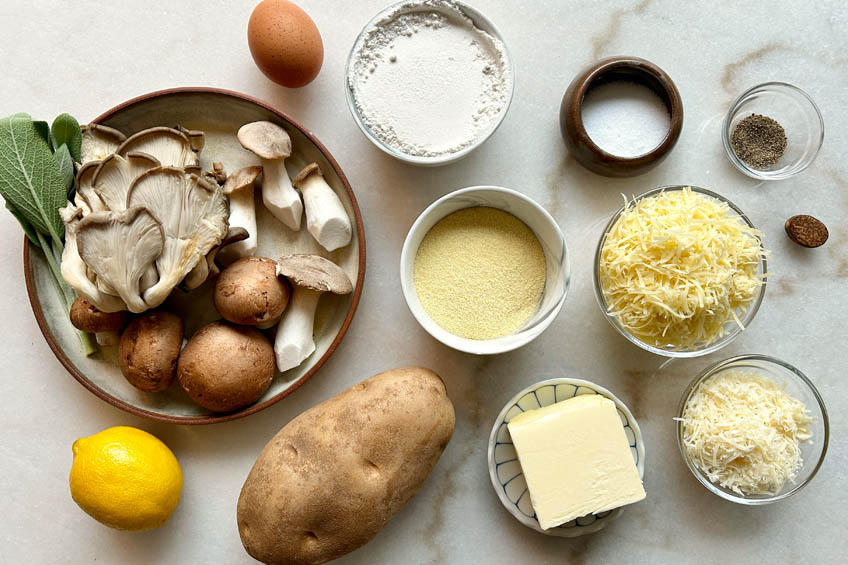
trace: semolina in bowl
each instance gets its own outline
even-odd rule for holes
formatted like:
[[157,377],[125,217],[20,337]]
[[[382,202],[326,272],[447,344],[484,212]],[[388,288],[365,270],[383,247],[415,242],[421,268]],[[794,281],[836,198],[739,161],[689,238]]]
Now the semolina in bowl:
[[525,345],[544,331],[560,311],[564,302],[570,279],[567,248],[561,230],[551,216],[533,200],[514,190],[489,185],[456,190],[434,202],[416,219],[405,240],[401,256],[400,275],[403,293],[411,312],[422,327],[436,339],[457,350],[477,354],[494,354],[512,350]]

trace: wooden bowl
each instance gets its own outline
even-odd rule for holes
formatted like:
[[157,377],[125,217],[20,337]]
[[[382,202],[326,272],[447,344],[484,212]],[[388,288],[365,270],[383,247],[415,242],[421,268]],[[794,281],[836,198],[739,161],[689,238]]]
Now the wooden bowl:
[[[94,356],[86,358],[67,314],[61,305],[44,256],[25,240],[23,255],[27,290],[34,315],[46,341],[62,365],[87,389],[103,400],[130,413],[154,420],[179,424],[204,424],[228,421],[258,412],[292,393],[319,370],[336,348],[350,325],[360,299],[366,263],[364,226],[356,198],[343,172],[329,151],[305,128],[284,113],[261,101],[242,94],[218,89],[189,87],[166,90],[140,96],[117,106],[91,121],[119,129],[127,135],[156,125],[181,126],[206,131],[206,144],[200,155],[203,168],[209,170],[212,161],[222,161],[227,171],[258,163],[258,157],[241,148],[236,138],[238,127],[251,121],[268,120],[282,125],[291,136],[294,153],[286,162],[291,176],[310,162],[318,162],[327,181],[340,197],[355,227],[351,244],[329,254],[315,242],[304,227],[296,233],[283,226],[262,206],[260,193],[256,195],[259,244],[257,254],[274,258],[287,253],[317,253],[342,266],[354,284],[354,291],[347,296],[323,295],[318,308],[315,329],[316,351],[299,367],[276,375],[269,390],[257,403],[231,413],[215,414],[195,405],[177,383],[161,393],[146,393],[135,388],[124,379],[118,367],[116,348],[105,348]],[[163,307],[183,317],[187,337],[204,325],[219,318],[211,300],[214,283],[210,281],[187,295],[176,289]]]
[[[683,121],[683,106],[681,97],[671,78],[661,69],[649,61],[635,57],[614,57],[599,61],[580,72],[573,80],[564,94],[560,109],[560,121],[561,133],[568,149],[577,161],[586,168],[600,175],[611,177],[628,177],[641,174],[657,166],[674,147],[681,133]],[[628,81],[644,85],[657,94],[664,103],[670,114],[670,127],[668,133],[659,145],[648,153],[634,157],[617,156],[607,152],[593,142],[584,128],[582,117],[582,104],[587,93],[593,88],[614,81]]]

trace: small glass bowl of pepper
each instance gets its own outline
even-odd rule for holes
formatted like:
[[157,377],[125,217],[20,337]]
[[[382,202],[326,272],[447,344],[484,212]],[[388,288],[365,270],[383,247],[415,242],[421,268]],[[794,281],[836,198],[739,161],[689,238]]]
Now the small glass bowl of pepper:
[[807,93],[792,85],[780,82],[769,82],[754,86],[741,94],[733,103],[725,119],[722,132],[723,143],[730,161],[745,175],[760,180],[780,180],[789,178],[807,168],[815,159],[823,142],[824,126],[820,110]]

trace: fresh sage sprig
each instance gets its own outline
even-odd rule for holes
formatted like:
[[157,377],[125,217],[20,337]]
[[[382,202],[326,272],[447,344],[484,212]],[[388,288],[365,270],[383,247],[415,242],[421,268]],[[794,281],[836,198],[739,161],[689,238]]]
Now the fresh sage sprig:
[[[62,278],[59,266],[64,248],[64,226],[58,210],[65,205],[72,193],[74,185],[74,161],[80,161],[81,132],[78,122],[68,114],[59,115],[50,127],[44,121],[33,121],[28,114],[20,113],[0,119],[0,192],[9,210],[20,223],[28,239],[43,252],[49,266],[61,301],[67,313],[75,298],[74,292]],[[88,356],[96,350],[89,333],[79,332],[85,352]]]

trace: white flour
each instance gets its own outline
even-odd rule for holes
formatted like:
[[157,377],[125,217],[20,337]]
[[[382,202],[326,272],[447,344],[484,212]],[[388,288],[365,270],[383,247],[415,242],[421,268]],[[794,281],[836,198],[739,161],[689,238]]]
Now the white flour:
[[396,151],[413,156],[431,157],[457,153],[491,131],[507,103],[512,80],[502,42],[476,27],[451,0],[424,0],[400,5],[372,24],[355,45],[348,76],[348,84],[363,122],[382,141]]
[[670,128],[670,116],[665,105],[658,95],[645,86],[627,81],[614,81],[593,88],[586,94],[582,107],[582,119],[585,130],[594,143],[604,150],[611,154],[624,157],[635,157],[646,153],[657,147],[664,139]]

